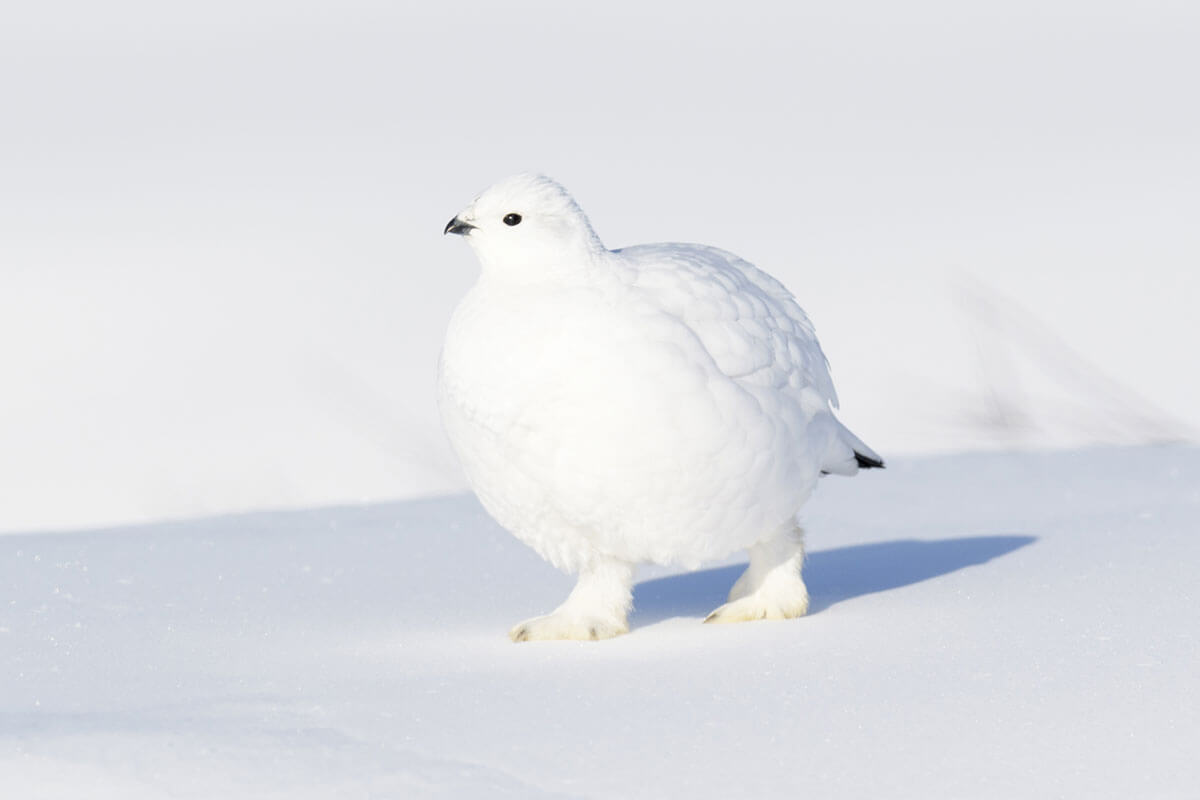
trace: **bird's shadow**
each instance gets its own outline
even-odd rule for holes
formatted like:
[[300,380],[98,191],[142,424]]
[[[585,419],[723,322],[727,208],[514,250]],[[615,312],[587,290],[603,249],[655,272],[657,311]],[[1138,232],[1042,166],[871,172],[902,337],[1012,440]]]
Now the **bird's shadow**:
[[[979,565],[1033,543],[1037,537],[1025,535],[995,535],[926,541],[909,539],[850,546],[812,553],[805,559],[804,578],[810,594],[810,614],[819,612],[839,602],[857,597],[902,587],[945,575],[969,566]],[[728,591],[747,566],[743,563],[644,581],[634,587],[633,623],[644,625],[675,617],[703,617],[726,601]]]

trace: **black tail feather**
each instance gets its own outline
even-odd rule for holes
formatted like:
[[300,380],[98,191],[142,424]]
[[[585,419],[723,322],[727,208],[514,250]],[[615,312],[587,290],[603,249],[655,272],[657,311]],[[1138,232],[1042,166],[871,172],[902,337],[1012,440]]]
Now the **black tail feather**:
[[876,459],[862,454],[855,451],[854,455],[860,469],[879,468],[884,468],[885,464],[882,460]]

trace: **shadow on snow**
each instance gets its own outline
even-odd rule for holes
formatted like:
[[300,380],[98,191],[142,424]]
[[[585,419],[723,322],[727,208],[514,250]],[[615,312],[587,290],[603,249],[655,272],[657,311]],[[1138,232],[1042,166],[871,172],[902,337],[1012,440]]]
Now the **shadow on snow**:
[[[805,562],[804,577],[810,593],[810,614],[817,613],[841,601],[910,585],[951,573],[966,567],[982,564],[1032,543],[1037,537],[1023,535],[1006,535],[956,538],[930,541],[904,540],[856,545],[811,553]],[[725,601],[729,590],[747,565],[743,563],[645,581],[635,585],[632,624],[645,625],[673,617],[703,617]]]

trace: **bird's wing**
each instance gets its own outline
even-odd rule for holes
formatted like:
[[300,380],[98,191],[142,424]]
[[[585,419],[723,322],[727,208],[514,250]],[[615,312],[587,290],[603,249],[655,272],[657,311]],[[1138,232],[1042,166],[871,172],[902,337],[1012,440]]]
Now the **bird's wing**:
[[636,289],[652,294],[654,305],[678,319],[697,337],[722,373],[756,395],[760,402],[773,402],[800,409],[809,421],[801,434],[818,457],[823,472],[852,475],[862,468],[884,466],[881,458],[831,413],[839,404],[827,362],[811,322],[790,293],[780,282],[736,255],[711,247],[691,244],[662,244],[631,247],[615,252],[629,268],[629,277]]
[[836,409],[838,402],[827,361],[817,339],[813,325],[787,289],[780,282],[743,259],[720,249],[694,244],[656,244],[631,247],[615,252],[630,266],[637,289],[653,293],[656,304],[680,320],[695,333],[724,374],[741,382],[772,385],[797,391],[808,389]]

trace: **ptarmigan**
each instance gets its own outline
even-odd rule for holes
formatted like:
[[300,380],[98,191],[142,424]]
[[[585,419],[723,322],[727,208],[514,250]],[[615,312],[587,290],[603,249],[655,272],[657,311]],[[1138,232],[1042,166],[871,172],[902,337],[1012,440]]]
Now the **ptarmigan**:
[[517,175],[492,186],[446,225],[445,232],[464,235],[482,264],[481,275],[452,315],[439,365],[438,398],[445,429],[482,504],[499,523],[559,568],[580,574],[577,585],[558,610],[514,626],[511,639],[603,639],[627,632],[634,565],[640,562],[694,566],[748,547],[750,565],[706,622],[793,618],[806,614],[809,596],[801,577],[804,538],[796,516],[823,473],[854,475],[860,467],[881,467],[883,460],[833,416],[837,402],[827,363],[808,318],[782,284],[734,254],[696,244],[654,244],[607,251],[578,205],[559,184],[543,176]]

